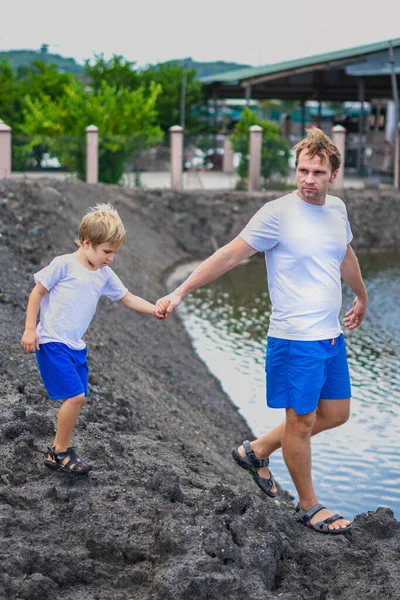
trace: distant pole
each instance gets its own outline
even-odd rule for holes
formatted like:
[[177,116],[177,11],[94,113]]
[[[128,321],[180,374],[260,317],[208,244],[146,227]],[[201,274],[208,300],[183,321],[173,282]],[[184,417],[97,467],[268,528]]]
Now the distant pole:
[[98,183],[98,136],[99,128],[93,125],[91,125],[86,128],[86,183]]
[[303,100],[301,100],[301,134],[302,136],[305,134],[306,124],[306,108],[305,101]]
[[184,62],[183,67],[183,72],[181,88],[180,109],[180,125],[184,130],[185,128],[185,111],[186,95],[187,79],[186,62]]
[[245,88],[245,94],[246,106],[249,107],[250,107],[251,97],[252,93],[252,89],[251,85],[247,85]]
[[357,153],[357,170],[359,175],[361,175],[363,171],[363,151],[365,146],[364,141],[364,113],[365,91],[365,82],[363,77],[358,77],[358,93],[360,105],[360,110],[358,128],[359,139]]
[[11,177],[12,161],[11,157],[12,155],[12,148],[11,127],[7,125],[0,119],[0,179],[7,179]]
[[335,145],[338,149],[340,153],[341,157],[341,164],[336,178],[332,185],[334,189],[342,190],[344,187],[344,173],[345,151],[345,146],[346,130],[342,125],[337,125],[332,128],[332,140]]
[[395,129],[394,152],[394,189],[399,190],[399,96],[397,84],[397,80],[395,68],[395,63],[392,43],[390,40],[389,45],[389,61],[391,65],[391,78],[393,98],[394,102],[395,119]]

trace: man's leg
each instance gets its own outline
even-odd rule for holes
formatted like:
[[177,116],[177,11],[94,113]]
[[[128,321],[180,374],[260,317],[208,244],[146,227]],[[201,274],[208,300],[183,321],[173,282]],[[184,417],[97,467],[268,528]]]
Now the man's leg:
[[[311,434],[316,418],[316,411],[303,415],[297,415],[292,408],[286,409],[286,423],[282,440],[282,449],[284,458],[289,471],[299,496],[299,503],[301,508],[306,511],[318,503],[318,500],[312,484],[311,469]],[[333,512],[323,509],[316,514],[311,520],[311,524],[314,524],[332,516]],[[340,519],[329,525],[329,529],[338,529],[346,527],[351,523],[345,519]]]
[[[316,412],[316,416],[311,429],[311,436],[315,435],[323,431],[342,425],[348,420],[350,412],[350,399],[338,400],[329,400],[321,399]],[[282,446],[282,440],[285,430],[286,420],[268,433],[253,441],[250,445],[256,456],[261,459],[265,459],[269,458],[271,454]],[[270,476],[268,467],[263,467],[257,473],[261,477],[269,478]],[[241,445],[238,449],[238,453],[242,456],[246,455],[244,448]],[[277,492],[275,485],[270,491]]]

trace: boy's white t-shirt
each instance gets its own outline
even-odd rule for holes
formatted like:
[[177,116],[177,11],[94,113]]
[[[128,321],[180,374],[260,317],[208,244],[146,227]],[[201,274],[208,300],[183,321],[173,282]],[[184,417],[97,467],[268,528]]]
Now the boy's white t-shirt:
[[37,328],[39,345],[50,342],[62,342],[72,349],[79,350],[84,349],[86,345],[82,338],[90,324],[96,311],[97,304],[101,296],[105,296],[114,301],[119,300],[125,296],[128,290],[108,265],[93,271],[87,269],[71,254],[66,254],[53,259],[49,265],[34,274],[35,283],[41,283],[49,292],[42,300],[40,306],[40,321]]
[[256,213],[239,235],[245,241],[256,250],[265,254],[269,292],[272,304],[272,310],[268,332],[269,336],[293,340],[315,341],[337,337],[342,331],[339,321],[342,297],[340,265],[345,257],[347,246],[353,238],[344,202],[336,197],[328,195],[323,206],[315,205],[305,202],[294,192],[274,201],[268,202]]

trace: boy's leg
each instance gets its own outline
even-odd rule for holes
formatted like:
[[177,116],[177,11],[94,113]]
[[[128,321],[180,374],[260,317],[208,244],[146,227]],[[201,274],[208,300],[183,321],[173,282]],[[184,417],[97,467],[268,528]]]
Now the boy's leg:
[[57,452],[64,452],[71,444],[71,437],[81,410],[86,402],[86,398],[84,394],[79,394],[79,395],[65,400],[59,410],[57,422],[57,430],[53,445],[53,446]]

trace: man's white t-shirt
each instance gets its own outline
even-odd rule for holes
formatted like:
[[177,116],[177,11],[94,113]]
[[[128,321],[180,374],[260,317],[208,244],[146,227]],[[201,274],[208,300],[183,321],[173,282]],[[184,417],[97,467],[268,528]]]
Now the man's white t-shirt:
[[254,249],[265,254],[269,292],[272,306],[268,336],[292,340],[315,341],[337,337],[342,331],[339,321],[339,314],[342,302],[341,278],[340,267],[352,238],[345,205],[339,198],[328,195],[323,206],[313,205],[301,199],[297,193],[293,192],[274,201],[268,202],[256,213],[239,235],[245,241]]
[[79,350],[84,349],[86,345],[82,338],[90,324],[96,311],[97,304],[101,296],[105,296],[114,301],[119,300],[125,296],[128,291],[116,274],[107,266],[92,271],[87,269],[71,254],[55,257],[49,265],[34,274],[35,283],[41,283],[49,292],[42,300],[40,306],[40,321],[37,328],[37,332],[39,344],[51,342],[62,342],[72,349]]

